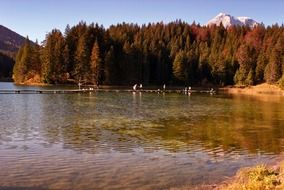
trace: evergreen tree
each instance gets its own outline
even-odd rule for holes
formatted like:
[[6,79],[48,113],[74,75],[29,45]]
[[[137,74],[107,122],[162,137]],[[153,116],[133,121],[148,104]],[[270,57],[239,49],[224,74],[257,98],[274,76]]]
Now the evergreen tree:
[[31,64],[32,53],[32,49],[28,38],[27,36],[25,43],[20,49],[18,53],[16,58],[16,62],[13,71],[13,78],[16,83],[22,83],[29,79],[29,75],[28,77],[27,75],[29,71],[29,64]]
[[267,63],[264,52],[261,52],[258,57],[257,60],[257,65],[255,71],[255,78],[256,82],[262,82],[264,79],[264,74],[265,68],[267,64]]
[[174,77],[180,81],[186,82],[188,80],[187,65],[186,67],[187,61],[186,55],[183,51],[179,51],[181,52],[178,52],[174,60],[173,65],[173,73]]
[[118,69],[116,63],[115,55],[114,53],[114,49],[112,45],[110,49],[107,53],[105,57],[105,70],[104,68],[105,82],[107,84],[116,84],[118,79],[118,75],[117,71]]
[[102,79],[103,69],[102,60],[101,58],[99,45],[97,41],[95,41],[95,42],[92,49],[91,60],[90,64],[91,72],[91,78],[94,84],[100,84]]
[[87,42],[86,36],[87,38],[86,34],[83,34],[79,39],[77,47],[75,54],[75,67],[73,75],[74,75],[76,81],[79,82],[84,81],[82,82],[87,82],[89,77],[90,71],[89,73],[90,63],[90,58],[88,54],[87,46],[86,42]]
[[42,67],[41,72],[42,79],[44,82],[51,83],[60,83],[64,82],[64,77],[66,74],[66,67],[64,64],[63,51],[64,53],[65,42],[64,38],[62,34],[59,30],[53,30],[52,32],[47,35],[47,38],[45,42],[44,47],[41,52],[41,61]]
[[281,41],[281,38],[279,38],[277,43],[273,49],[269,59],[269,62],[265,70],[265,78],[268,83],[274,83],[278,81],[281,78],[282,74],[282,53],[284,50],[282,49],[284,45]]
[[[239,49],[237,55],[237,59],[239,63],[239,68],[235,75],[235,83],[243,85],[247,85],[246,82],[246,80],[251,69],[255,70],[255,63],[256,61],[254,57],[255,57],[255,53],[254,48],[246,44],[243,44]],[[254,83],[254,78],[252,78],[252,83]],[[249,79],[251,77],[250,75]]]

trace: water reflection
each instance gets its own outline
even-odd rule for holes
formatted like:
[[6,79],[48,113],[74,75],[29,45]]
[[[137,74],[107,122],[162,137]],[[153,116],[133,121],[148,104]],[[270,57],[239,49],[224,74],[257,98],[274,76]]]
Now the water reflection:
[[112,93],[105,93],[101,92],[92,94],[20,95],[0,95],[0,180],[0,187],[25,187],[55,189],[102,189],[107,187],[111,189],[156,189],[160,189],[185,185],[214,182],[220,180],[227,175],[231,175],[240,167],[268,160],[283,152],[284,122],[284,105],[281,98],[277,101],[261,101],[243,96],[228,96],[218,95],[214,96],[198,95],[187,96],[176,94]]

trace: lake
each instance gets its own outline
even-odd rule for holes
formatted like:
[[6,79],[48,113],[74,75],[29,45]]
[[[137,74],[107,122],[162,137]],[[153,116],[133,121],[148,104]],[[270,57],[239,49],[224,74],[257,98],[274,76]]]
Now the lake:
[[[174,93],[170,94],[111,92],[98,92],[89,94],[0,94],[0,189],[129,189],[167,189],[204,184],[217,183],[233,175],[241,167],[254,165],[260,163],[266,163],[278,157],[284,151],[284,99],[280,97],[256,98],[249,96],[235,96],[223,94],[210,95],[206,94],[193,94],[189,96]],[[59,88],[57,87],[34,87],[16,86],[11,83],[0,83],[0,89],[29,88]]]

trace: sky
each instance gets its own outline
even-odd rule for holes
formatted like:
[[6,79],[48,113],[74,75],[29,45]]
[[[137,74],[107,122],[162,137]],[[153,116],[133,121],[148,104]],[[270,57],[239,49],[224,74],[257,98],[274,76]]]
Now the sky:
[[259,22],[263,22],[266,25],[271,25],[276,23],[280,24],[284,23],[284,13],[283,9],[284,5],[284,0],[0,0],[0,24],[5,26],[18,33],[35,41],[36,39],[40,42],[44,39],[46,34],[55,28],[62,30],[63,32],[67,24],[72,26],[82,21],[98,23],[106,28],[113,24],[121,23],[122,22],[143,24],[163,21],[165,23],[178,19],[190,23],[194,22],[204,24],[209,20],[221,12],[227,13],[233,16],[245,16],[250,17]]

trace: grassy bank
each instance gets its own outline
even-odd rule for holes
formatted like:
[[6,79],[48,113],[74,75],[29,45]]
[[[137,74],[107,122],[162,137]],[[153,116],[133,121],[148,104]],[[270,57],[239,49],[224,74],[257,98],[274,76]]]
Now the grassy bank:
[[236,86],[230,87],[221,88],[220,90],[221,90],[230,94],[238,94],[255,95],[284,95],[284,90],[282,90],[279,86],[275,85],[267,84],[268,83],[264,83],[255,86],[241,87]]
[[278,166],[270,167],[263,165],[259,165],[254,167],[248,168],[243,168],[238,171],[235,177],[234,177],[230,180],[212,189],[225,190],[277,190],[284,189],[284,163],[282,163]]
[[252,167],[241,168],[236,174],[236,175],[223,182],[219,184],[209,185],[201,185],[196,187],[192,187],[174,188],[170,190],[284,190],[284,162],[279,162],[281,163],[273,166],[259,165]]

